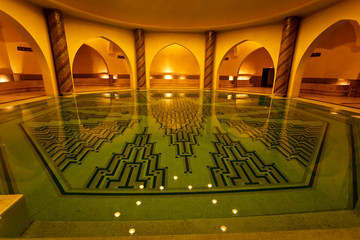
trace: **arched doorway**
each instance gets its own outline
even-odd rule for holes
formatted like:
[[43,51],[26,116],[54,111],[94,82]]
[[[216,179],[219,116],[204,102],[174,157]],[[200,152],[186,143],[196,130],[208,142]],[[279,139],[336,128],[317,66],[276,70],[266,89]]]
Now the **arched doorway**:
[[305,53],[299,65],[297,73],[298,85],[301,79],[299,90],[299,97],[328,102],[347,106],[360,108],[360,72],[359,68],[360,60],[360,54],[359,33],[360,29],[359,25],[356,21],[346,20],[342,20],[331,26],[316,38]]
[[28,34],[23,28],[21,32],[21,26],[14,25],[12,20],[4,14],[0,14],[0,103],[4,103],[9,102],[36,97],[44,96],[46,95],[43,80],[42,67],[39,62],[36,43],[28,41],[29,36],[24,36],[24,34]]
[[79,92],[100,91],[122,89],[130,89],[130,68],[128,59],[120,47],[111,41],[101,37],[98,37],[90,40],[83,44],[76,53],[73,64],[73,75],[75,92]]
[[219,81],[219,89],[233,89],[250,92],[271,93],[274,79],[274,65],[271,57],[268,51],[263,46],[256,42],[252,41],[245,41],[239,43],[230,49],[223,58],[220,64],[218,73]]
[[200,88],[200,68],[198,63],[194,55],[186,48],[178,44],[172,44],[160,50],[154,58],[151,64],[150,71],[150,88]]

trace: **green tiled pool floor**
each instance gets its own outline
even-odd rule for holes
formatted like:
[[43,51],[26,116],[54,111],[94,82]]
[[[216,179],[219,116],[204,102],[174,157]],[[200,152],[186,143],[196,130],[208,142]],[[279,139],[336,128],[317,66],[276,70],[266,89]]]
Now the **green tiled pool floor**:
[[[21,237],[32,238],[40,238],[87,237],[101,237],[130,236],[129,230],[134,228],[135,232],[132,236],[150,236],[173,235],[202,234],[221,234],[225,237],[235,233],[252,233],[277,232],[303,230],[328,229],[335,229],[342,228],[345,233],[347,229],[355,228],[354,226],[360,227],[360,217],[352,211],[343,211],[341,212],[328,212],[301,214],[281,215],[235,218],[203,219],[175,220],[167,221],[102,221],[101,222],[95,221],[44,221],[35,221],[24,233]],[[226,232],[220,229],[224,226],[226,227]]]
[[335,111],[330,108],[294,100],[227,92],[177,91],[162,91],[118,92],[87,94],[72,97],[49,99],[0,110],[0,136],[4,154],[0,155],[0,194],[21,193],[25,195],[30,215],[35,221],[24,235],[33,236],[41,228],[61,234],[60,227],[71,228],[69,232],[85,234],[85,228],[97,231],[95,225],[108,229],[111,237],[118,228],[119,236],[128,235],[127,224],[134,224],[142,235],[161,234],[219,233],[222,219],[228,225],[226,233],[253,231],[281,231],[322,227],[316,216],[322,216],[323,227],[358,227],[358,219],[350,215],[358,202],[360,127],[359,113],[344,111]]

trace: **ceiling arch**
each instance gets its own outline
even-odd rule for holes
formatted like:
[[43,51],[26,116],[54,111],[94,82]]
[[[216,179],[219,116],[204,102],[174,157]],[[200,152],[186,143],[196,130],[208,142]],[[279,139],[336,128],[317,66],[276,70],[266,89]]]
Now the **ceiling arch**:
[[120,26],[132,28],[143,28],[147,30],[186,31],[223,30],[228,29],[272,23],[281,21],[287,16],[302,16],[322,9],[342,0],[274,0],[270,1],[266,0],[226,0],[220,1],[210,0],[199,0],[195,1],[191,0],[172,1],[164,0],[125,0],[121,1],[115,0],[79,0],[75,1],[71,0],[27,0],[42,7],[59,9],[66,14],[79,17]]

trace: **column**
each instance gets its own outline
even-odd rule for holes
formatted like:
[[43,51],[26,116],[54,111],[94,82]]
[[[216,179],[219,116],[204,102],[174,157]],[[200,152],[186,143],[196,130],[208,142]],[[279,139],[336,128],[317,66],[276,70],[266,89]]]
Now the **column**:
[[204,84],[204,89],[211,89],[213,88],[212,83],[213,85],[213,77],[214,59],[216,43],[216,32],[212,31],[208,31],[207,33],[206,31],[206,44],[205,61],[205,65]]
[[70,64],[69,59],[66,38],[63,18],[62,11],[55,9],[46,9],[46,15],[47,21],[49,34],[50,38],[53,55],[58,86],[60,95],[65,95],[73,92],[73,83]]
[[274,95],[287,96],[287,90],[290,77],[290,73],[292,65],[292,61],[295,47],[298,29],[300,21],[300,17],[287,17],[284,22],[284,24],[280,49],[276,77],[274,89]]
[[347,95],[349,97],[360,97],[360,80],[350,80],[350,84],[348,88]]
[[145,60],[145,37],[144,30],[142,29],[137,29],[134,31],[135,39],[136,61],[137,67],[137,87],[138,89],[142,89],[146,88],[146,79]]

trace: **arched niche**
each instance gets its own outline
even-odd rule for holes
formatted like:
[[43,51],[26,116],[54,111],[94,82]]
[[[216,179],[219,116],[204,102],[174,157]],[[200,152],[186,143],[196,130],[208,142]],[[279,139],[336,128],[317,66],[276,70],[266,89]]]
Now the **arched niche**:
[[[52,83],[48,66],[44,56],[39,46],[26,29],[15,20],[6,14],[0,11],[0,94],[0,103],[7,102],[29,98],[44,96],[47,93],[53,95]],[[43,83],[47,80],[47,84]]]
[[73,65],[73,75],[75,90],[76,92],[109,90],[124,89],[129,89],[131,84],[130,64],[128,59],[120,47],[113,42],[103,37],[99,37],[89,40],[79,48],[74,58]]
[[274,79],[274,66],[273,61],[268,51],[259,43],[252,41],[243,41],[231,48],[224,56],[219,66],[218,75],[219,89],[237,89],[243,91],[271,93]]
[[152,61],[150,69],[150,88],[200,88],[200,66],[192,52],[186,48],[178,44],[172,44],[165,47],[158,52]]
[[[330,26],[317,37],[310,45],[301,59],[296,72],[293,90],[296,96],[318,100],[323,100],[329,102],[339,103],[348,102],[350,106],[360,102],[358,99],[345,100],[349,94],[350,85],[355,84],[360,85],[360,71],[358,67],[360,63],[360,44],[359,39],[360,28],[358,23],[353,20],[341,20]],[[358,90],[357,96],[360,96],[360,86],[358,86]]]

